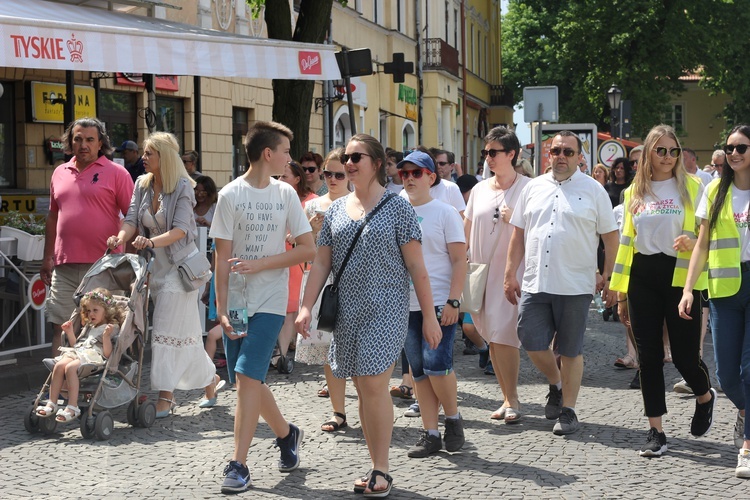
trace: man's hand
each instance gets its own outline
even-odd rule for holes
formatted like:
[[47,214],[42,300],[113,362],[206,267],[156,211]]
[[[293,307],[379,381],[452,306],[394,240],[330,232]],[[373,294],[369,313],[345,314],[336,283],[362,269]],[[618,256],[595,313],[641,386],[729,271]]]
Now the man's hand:
[[423,322],[422,331],[424,339],[425,339],[432,350],[436,349],[439,345],[442,338],[442,331],[436,317],[434,311],[430,314],[425,315],[423,310]]
[[521,295],[521,291],[520,286],[517,279],[515,275],[509,275],[506,273],[504,284],[504,291],[506,299],[513,305],[518,305],[518,299]]
[[53,271],[55,267],[54,261],[54,257],[50,257],[44,259],[42,266],[40,270],[40,276],[42,280],[47,286],[51,286],[51,280]]

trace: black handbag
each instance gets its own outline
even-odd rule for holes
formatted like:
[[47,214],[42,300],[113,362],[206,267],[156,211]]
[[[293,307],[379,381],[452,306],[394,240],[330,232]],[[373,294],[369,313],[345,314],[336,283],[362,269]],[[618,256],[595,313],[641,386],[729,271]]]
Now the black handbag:
[[389,192],[383,201],[372,210],[367,216],[355,235],[339,270],[332,284],[326,285],[321,293],[321,299],[318,317],[317,329],[326,332],[332,332],[335,328],[339,305],[338,287],[340,279],[347,264],[351,256],[353,250],[364,228],[378,210],[387,204],[390,199],[397,195]]

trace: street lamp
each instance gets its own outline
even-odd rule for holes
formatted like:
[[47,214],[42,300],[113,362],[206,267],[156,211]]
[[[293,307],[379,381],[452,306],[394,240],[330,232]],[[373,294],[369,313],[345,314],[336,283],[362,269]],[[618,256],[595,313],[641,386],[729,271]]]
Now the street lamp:
[[612,138],[617,138],[619,134],[619,111],[622,93],[622,91],[614,83],[607,92],[607,95],[611,110],[611,132]]

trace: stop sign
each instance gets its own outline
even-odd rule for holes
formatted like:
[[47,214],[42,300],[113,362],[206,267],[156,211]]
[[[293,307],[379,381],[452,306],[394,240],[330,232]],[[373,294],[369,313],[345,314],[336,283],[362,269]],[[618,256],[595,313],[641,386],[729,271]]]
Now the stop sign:
[[41,310],[44,306],[47,294],[47,288],[38,273],[30,279],[29,287],[27,291],[27,297],[31,307],[36,310]]

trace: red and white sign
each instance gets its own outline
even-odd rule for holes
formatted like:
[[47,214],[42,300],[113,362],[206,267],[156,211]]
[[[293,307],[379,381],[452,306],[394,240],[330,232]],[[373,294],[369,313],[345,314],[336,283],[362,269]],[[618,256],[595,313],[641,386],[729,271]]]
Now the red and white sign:
[[[40,36],[26,36],[19,34],[10,34],[14,57],[25,59],[34,59],[65,60],[69,56],[71,62],[83,63],[83,55],[84,47],[82,42],[76,39],[74,32],[69,39]],[[67,53],[64,52],[63,45],[67,48]]]
[[35,274],[30,280],[27,295],[28,300],[31,307],[36,310],[40,310],[44,308],[47,295],[47,288],[40,276],[40,274]]
[[307,75],[322,75],[322,70],[321,57],[319,52],[315,51],[299,51],[298,57],[299,59],[300,73]]
[[[179,90],[178,77],[169,75],[154,75],[154,82],[156,89],[175,92]],[[145,87],[145,84],[142,73],[117,73],[116,78],[116,83],[123,85],[130,85],[134,86]]]

